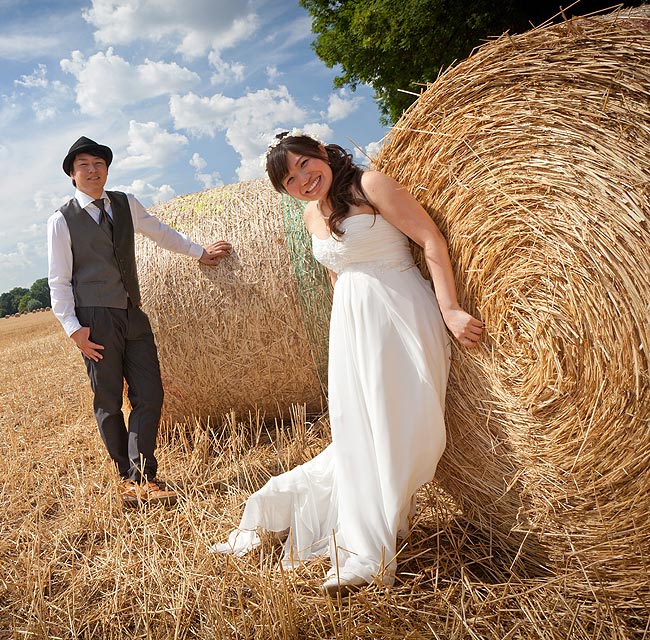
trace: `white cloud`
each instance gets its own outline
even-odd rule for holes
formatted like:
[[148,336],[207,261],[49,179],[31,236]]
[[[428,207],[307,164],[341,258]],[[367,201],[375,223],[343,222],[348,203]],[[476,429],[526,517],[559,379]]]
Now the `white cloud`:
[[198,182],[201,183],[204,189],[209,189],[222,186],[224,185],[223,181],[220,176],[219,172],[214,172],[209,174],[203,173],[197,173],[195,176]]
[[15,250],[4,253],[0,253],[0,266],[3,270],[5,269],[16,270],[31,266],[33,263],[33,246],[30,244],[20,242],[15,245]]
[[76,92],[77,103],[83,113],[98,115],[145,99],[186,90],[200,82],[199,75],[174,63],[155,62],[145,58],[145,63],[135,66],[118,55],[109,47],[105,53],[99,52],[86,59],[80,51],[72,52],[71,58],[61,60],[60,65],[63,70],[74,75],[78,81]]
[[319,123],[308,123],[303,126],[302,129],[307,135],[313,136],[316,140],[320,140],[327,144],[328,143],[332,142],[332,138],[334,134],[332,129],[327,124]]
[[195,152],[189,162],[192,167],[198,171],[200,171],[206,167],[207,163],[199,154]]
[[384,143],[384,140],[370,142],[364,149],[360,149],[355,146],[354,154],[355,158],[359,160],[364,163],[368,163],[372,162]]
[[[41,123],[53,119],[59,112],[61,105],[65,104],[69,100],[71,95],[68,87],[58,80],[53,81],[49,81],[47,77],[47,66],[40,63],[31,75],[23,75],[20,79],[13,82],[20,87],[25,88],[20,91],[28,90],[33,94],[40,94],[41,97],[36,97],[30,96],[31,106],[37,121]],[[23,94],[21,93],[17,98],[20,98]]]
[[40,103],[34,103],[33,108],[37,121],[41,123],[50,120],[54,119],[57,114],[57,110],[54,106],[45,104],[38,102]]
[[312,28],[312,19],[307,13],[305,15],[286,23],[278,28],[275,29],[266,37],[265,42],[274,47],[276,51],[280,51],[288,49],[295,45],[295,44],[313,37]]
[[219,173],[220,172],[204,173],[201,171],[207,167],[207,163],[199,154],[195,152],[189,162],[190,165],[196,170],[195,175],[195,179],[202,184],[204,189],[207,189],[219,186],[223,186],[223,182]]
[[282,74],[275,65],[268,65],[265,70],[268,82],[273,84]]
[[0,95],[0,130],[8,127],[13,121],[18,120],[18,118],[23,111],[23,108],[17,102],[14,96],[10,96]]
[[24,75],[18,80],[14,80],[15,84],[30,88],[44,88],[48,86],[47,73],[47,66],[44,64],[39,64],[37,69],[30,75]]
[[32,60],[36,57],[51,54],[61,45],[57,37],[17,32],[12,33],[0,32],[0,58],[14,60]]
[[8,283],[2,290],[9,290],[16,286],[21,286],[27,288],[37,279],[47,276],[47,246],[46,235],[44,230],[38,238],[33,238],[26,242],[18,241],[8,250],[0,252],[0,269],[3,279]]
[[33,99],[32,108],[38,122],[43,122],[54,119],[61,111],[66,109],[69,103],[73,100],[70,88],[59,81],[51,81],[48,85],[47,90],[43,90],[40,98]]
[[227,141],[240,156],[240,165],[237,172],[240,181],[261,176],[260,157],[265,153],[272,128],[283,122],[292,125],[305,118],[304,111],[296,104],[286,87],[282,86],[275,90],[265,89],[249,93],[239,98],[231,98],[218,93],[210,97],[200,97],[193,93],[182,96],[172,96],[170,100],[170,108],[177,129],[185,129],[198,136],[205,135],[213,136],[218,131],[225,131]]
[[95,37],[98,42],[105,44],[126,44],[139,40],[148,40],[169,42],[181,53],[188,57],[197,57],[211,50],[220,51],[241,41],[254,33],[259,25],[259,19],[253,8],[253,1],[234,2],[230,0],[179,0],[92,0],[92,7],[82,12],[84,19],[96,28]]
[[18,243],[8,251],[0,251],[0,270],[2,274],[2,280],[5,284],[0,290],[8,291],[17,286],[29,288],[34,281],[47,275],[47,242],[30,241],[29,243]]
[[144,206],[149,206],[172,199],[176,196],[176,192],[170,185],[166,184],[157,187],[141,179],[136,179],[129,185],[116,185],[110,189],[134,194]]
[[184,146],[188,144],[188,139],[183,135],[176,133],[170,133],[155,122],[142,123],[131,120],[129,123],[127,157],[117,163],[119,170],[128,170],[157,167],[163,167],[174,159]]
[[211,84],[224,84],[243,81],[244,77],[245,66],[238,62],[228,63],[222,60],[218,52],[212,51],[209,56],[209,62],[216,70],[211,79]]
[[347,91],[342,88],[339,92],[331,95],[329,101],[327,112],[321,114],[329,121],[335,121],[343,119],[347,117],[357,109],[363,100],[361,97],[348,97]]
[[36,212],[44,219],[48,217],[68,200],[70,197],[69,193],[67,194],[39,190],[34,193],[33,200]]
[[365,149],[366,154],[372,159],[379,151],[383,145],[383,140],[381,141],[375,141],[368,144]]
[[191,92],[183,96],[170,96],[170,111],[173,117],[176,129],[185,129],[198,136],[205,135],[214,136],[216,131],[227,127],[227,123],[232,119],[238,99],[230,98],[218,93],[209,98],[201,97]]
[[[324,123],[308,123],[295,128],[308,136],[312,136],[315,140],[323,142],[325,144],[330,143],[334,133],[330,126]],[[278,127],[269,135],[266,141],[269,144],[274,141],[277,135],[292,130],[284,127]]]
[[17,285],[28,286],[36,279],[47,274],[47,257],[46,222],[48,217],[69,198],[58,196],[52,193],[47,194],[43,191],[37,191],[32,198],[22,202],[9,199],[14,207],[23,212],[21,217],[3,216],[3,231],[0,235],[2,246],[0,250],[0,267],[1,277],[10,284],[0,290],[7,290]]

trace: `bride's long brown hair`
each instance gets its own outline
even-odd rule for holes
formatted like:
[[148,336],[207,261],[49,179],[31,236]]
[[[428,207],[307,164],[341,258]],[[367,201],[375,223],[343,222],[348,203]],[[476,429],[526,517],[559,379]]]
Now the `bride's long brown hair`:
[[290,135],[285,132],[275,136],[280,141],[268,151],[266,162],[266,171],[275,190],[281,193],[288,193],[283,183],[288,173],[288,153],[325,160],[331,166],[333,180],[326,199],[332,210],[328,220],[330,232],[336,236],[342,236],[344,231],[340,230],[340,224],[347,215],[351,206],[369,206],[375,214],[379,213],[376,208],[367,198],[361,184],[362,169],[353,163],[351,154],[341,147],[334,144],[323,145],[325,154],[319,142],[306,135]]

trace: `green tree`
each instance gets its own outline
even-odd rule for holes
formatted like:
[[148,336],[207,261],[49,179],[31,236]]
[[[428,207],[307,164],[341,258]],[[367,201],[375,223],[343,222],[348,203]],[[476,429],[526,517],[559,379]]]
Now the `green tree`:
[[27,303],[26,307],[26,311],[29,312],[35,311],[35,310],[44,308],[43,307],[43,305],[40,300],[33,298],[31,298]]
[[31,297],[37,300],[41,303],[41,307],[47,307],[51,306],[50,291],[47,278],[42,278],[35,281],[32,285],[29,292],[30,292]]
[[41,308],[42,305],[40,301],[32,297],[28,291],[19,301],[17,311],[20,313],[25,313],[29,311],[33,310],[33,308]]
[[[334,86],[338,88],[348,85],[354,90],[360,82],[371,85],[385,122],[395,122],[416,97],[403,91],[419,92],[421,84],[434,81],[442,69],[467,57],[475,47],[483,43],[491,36],[498,36],[506,31],[521,32],[554,16],[559,10],[558,0],[465,0],[402,0],[398,3],[393,0],[300,0],[300,4],[309,11],[312,18],[312,32],[317,35],[312,47],[329,68],[339,64],[344,72],[335,78]],[[611,1],[585,0],[564,14],[584,14],[611,6]]]
[[35,281],[29,289],[22,287],[15,287],[11,291],[0,294],[0,317],[13,314],[18,312],[21,313],[35,309],[51,306],[50,290],[48,285],[47,278],[42,278]]
[[0,294],[0,309],[4,309],[5,311],[4,315],[9,315],[18,312],[18,305],[23,296],[29,292],[28,289],[21,287],[16,287],[8,292]]

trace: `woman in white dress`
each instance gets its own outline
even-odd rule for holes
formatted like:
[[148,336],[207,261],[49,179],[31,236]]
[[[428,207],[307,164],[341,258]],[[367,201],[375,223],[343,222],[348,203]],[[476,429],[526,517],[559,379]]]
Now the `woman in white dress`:
[[[299,132],[279,134],[267,155],[267,171],[275,189],[305,201],[304,222],[311,236],[314,256],[329,269],[334,288],[330,327],[328,378],[328,400],[333,443],[312,460],[274,478],[247,500],[241,522],[225,543],[212,546],[212,552],[242,554],[259,545],[258,529],[280,532],[289,529],[283,561],[286,567],[329,551],[333,563],[322,588],[329,595],[377,580],[392,585],[396,568],[396,537],[406,532],[416,490],[432,479],[445,446],[444,404],[449,365],[449,330],[462,345],[471,349],[479,342],[483,324],[459,307],[446,240],[421,205],[397,181],[377,171],[364,171],[353,164],[351,155],[337,145],[325,145]],[[409,237],[423,248],[435,293],[414,264],[409,247]]]

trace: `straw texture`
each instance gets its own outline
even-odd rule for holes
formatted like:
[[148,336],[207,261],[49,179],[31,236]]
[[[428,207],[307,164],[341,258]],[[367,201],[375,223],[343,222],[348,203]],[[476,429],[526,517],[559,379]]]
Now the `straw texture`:
[[313,255],[311,237],[304,224],[302,216],[306,202],[298,200],[286,194],[282,194],[282,206],[284,225],[289,255],[295,280],[298,301],[316,370],[322,385],[323,397],[327,396],[327,385],[329,334],[329,321],[332,302],[332,291],[329,278],[326,271],[315,259]]
[[578,19],[489,42],[429,86],[395,126],[374,165],[402,182],[423,204],[447,236],[462,304],[485,320],[486,336],[478,351],[454,351],[448,399],[448,447],[436,477],[469,521],[492,533],[494,548],[515,551],[520,561],[552,567],[560,577],[565,569],[574,572],[568,588],[584,594],[599,594],[605,601],[647,619],[650,605],[650,372],[650,10],[646,8]]
[[166,394],[165,411],[167,416],[178,419],[188,416],[221,416],[232,409],[241,412],[257,410],[269,417],[287,413],[291,403],[305,404],[311,412],[322,410],[322,391],[300,308],[284,227],[281,198],[265,180],[256,180],[186,195],[153,207],[153,214],[202,245],[220,239],[230,240],[234,248],[233,255],[216,267],[203,266],[186,257],[162,250],[145,238],[139,240],[136,249],[144,307],[150,317],[157,342]]

